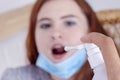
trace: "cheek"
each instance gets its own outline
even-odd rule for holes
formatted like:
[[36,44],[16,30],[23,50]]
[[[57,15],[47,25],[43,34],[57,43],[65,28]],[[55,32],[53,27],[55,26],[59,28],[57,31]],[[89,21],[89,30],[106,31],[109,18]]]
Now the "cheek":
[[72,34],[70,35],[72,36],[68,35],[70,37],[66,37],[68,38],[67,42],[68,41],[70,45],[77,45],[82,43],[80,40],[80,38],[83,36],[81,35],[74,33],[76,34]]
[[38,52],[40,52],[40,51],[42,47],[41,48],[42,43],[41,45],[41,40],[39,36],[37,34],[35,37],[35,40]]
[[49,40],[45,38],[48,38],[44,36],[46,35],[42,35],[40,32],[36,32],[35,36],[35,40],[37,48],[37,49],[40,53],[41,51],[44,52],[46,48],[47,44],[47,40]]
[[67,37],[66,36],[68,43],[68,44],[73,45],[77,45],[82,43],[80,39],[82,39],[80,38],[84,36],[89,32],[87,30],[83,30],[82,28],[82,30],[78,29],[76,30],[74,30],[70,32],[70,33],[66,35]]

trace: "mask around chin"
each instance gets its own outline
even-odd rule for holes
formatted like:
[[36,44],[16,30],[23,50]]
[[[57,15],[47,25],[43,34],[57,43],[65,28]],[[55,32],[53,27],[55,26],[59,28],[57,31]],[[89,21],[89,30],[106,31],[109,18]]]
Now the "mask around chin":
[[78,69],[79,71],[85,63],[87,59],[87,54],[85,53],[87,53],[85,48],[82,49],[77,51],[70,57],[62,62],[58,63],[56,63],[56,64],[50,61],[46,56],[41,53],[38,57],[37,61],[36,62],[36,67],[37,65],[40,69],[41,68],[50,74],[51,74],[59,78],[65,79],[66,80],[70,78],[76,73],[77,73]]

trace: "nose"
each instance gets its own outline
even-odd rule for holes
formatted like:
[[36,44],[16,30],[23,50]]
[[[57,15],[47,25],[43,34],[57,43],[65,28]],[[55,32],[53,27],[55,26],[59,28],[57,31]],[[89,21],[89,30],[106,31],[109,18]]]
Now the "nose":
[[62,39],[63,35],[62,35],[61,31],[57,31],[59,30],[55,31],[57,30],[53,31],[52,38],[53,40]]

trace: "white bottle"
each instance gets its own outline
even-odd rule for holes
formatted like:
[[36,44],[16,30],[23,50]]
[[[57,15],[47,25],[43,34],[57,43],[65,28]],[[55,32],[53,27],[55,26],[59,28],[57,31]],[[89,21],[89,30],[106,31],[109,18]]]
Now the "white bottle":
[[65,47],[65,50],[68,51],[74,49],[79,49],[86,48],[88,57],[88,61],[90,65],[91,69],[93,69],[94,75],[92,80],[107,80],[107,76],[106,69],[103,58],[102,54],[99,48],[99,47],[92,43],[88,43],[80,45],[79,46]]

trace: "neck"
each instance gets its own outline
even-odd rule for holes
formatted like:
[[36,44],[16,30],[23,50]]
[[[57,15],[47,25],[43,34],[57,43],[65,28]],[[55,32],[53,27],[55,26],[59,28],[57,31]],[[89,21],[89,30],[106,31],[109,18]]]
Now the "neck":
[[[53,75],[51,75],[52,80],[64,80]],[[70,80],[75,80],[75,76],[74,76],[69,79]]]

